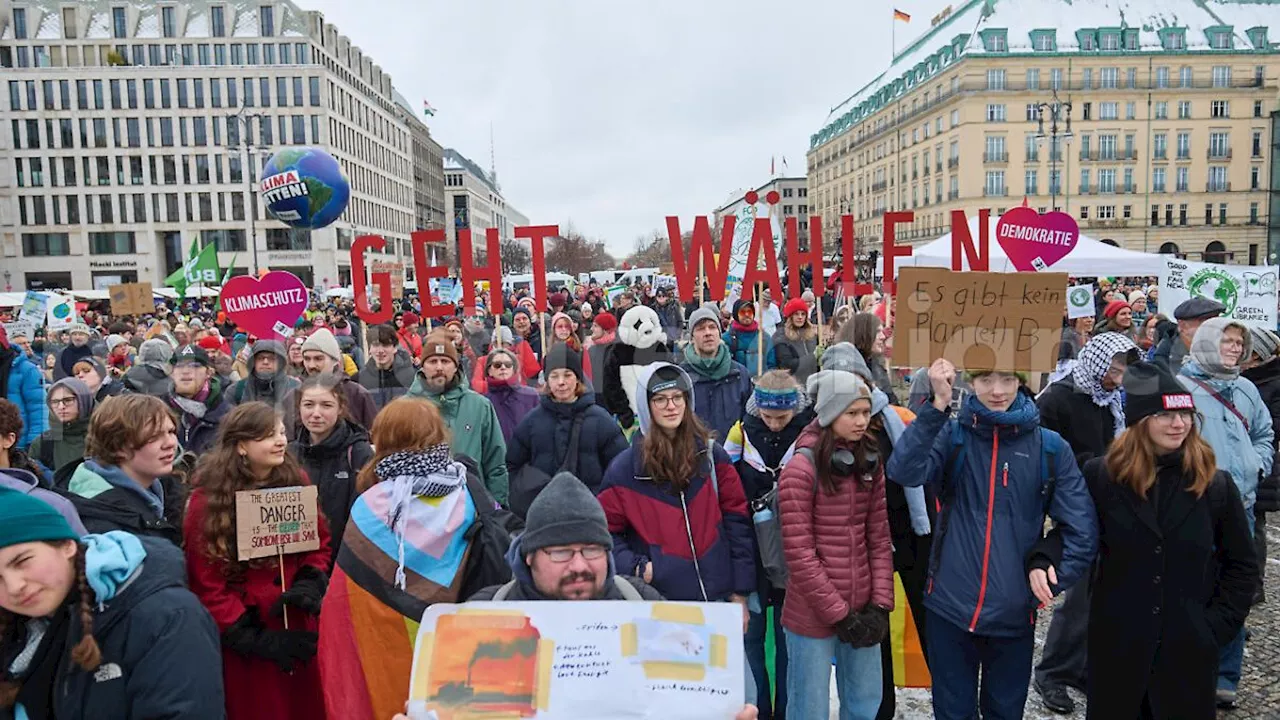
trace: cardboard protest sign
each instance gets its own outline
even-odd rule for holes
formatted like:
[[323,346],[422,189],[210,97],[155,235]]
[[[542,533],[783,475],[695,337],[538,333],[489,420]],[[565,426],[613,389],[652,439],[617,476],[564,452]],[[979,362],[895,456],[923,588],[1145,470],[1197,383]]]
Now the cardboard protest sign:
[[405,268],[404,263],[398,262],[378,260],[372,262],[372,273],[388,273],[390,277],[390,288],[393,298],[403,298],[405,277]]
[[111,305],[111,310],[114,315],[141,315],[153,313],[155,309],[153,292],[151,283],[147,282],[116,284],[109,286],[108,293]]
[[44,293],[32,291],[27,291],[19,315],[19,320],[30,324],[34,327],[39,327],[43,325],[46,319],[47,307],[49,296]]
[[901,367],[924,367],[943,357],[965,370],[1051,371],[1056,367],[1067,288],[1066,273],[1005,273],[959,272],[939,268],[904,267],[899,275],[892,364]]
[[424,612],[418,632],[409,691],[409,717],[536,717],[546,720],[627,717],[673,720],[734,717],[744,703],[742,611],[732,603],[614,602],[540,601],[432,605]]
[[288,487],[240,491],[236,492],[236,512],[238,560],[243,561],[280,554],[291,554],[315,550],[320,548],[318,498],[316,486]]
[[1159,299],[1162,308],[1172,308],[1193,297],[1202,297],[1222,303],[1226,308],[1223,316],[1237,320],[1249,326],[1275,330],[1277,325],[1277,278],[1280,268],[1273,266],[1240,266],[1186,261],[1171,256],[1166,259],[1167,271],[1160,276]]
[[1096,315],[1095,292],[1093,285],[1078,285],[1068,288],[1067,297],[1068,319],[1074,319]]
[[35,326],[28,322],[19,320],[14,322],[4,323],[2,324],[11,343],[16,337],[25,337],[29,340],[35,339]]
[[231,320],[251,334],[264,339],[273,339],[277,336],[286,338],[292,335],[295,324],[307,307],[309,294],[307,288],[297,276],[285,271],[269,271],[259,278],[246,275],[233,277],[221,288],[220,303]]

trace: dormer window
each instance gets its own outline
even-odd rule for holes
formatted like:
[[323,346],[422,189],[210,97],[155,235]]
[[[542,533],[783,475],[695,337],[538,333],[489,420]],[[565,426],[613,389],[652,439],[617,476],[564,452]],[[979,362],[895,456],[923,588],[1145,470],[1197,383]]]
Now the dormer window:
[[1031,35],[1033,50],[1040,52],[1052,52],[1056,50],[1056,38],[1054,30],[1034,30]]
[[1103,51],[1118,51],[1120,48],[1120,37],[1118,32],[1103,32],[1100,37],[1100,49]]
[[1139,49],[1139,34],[1137,29],[1126,29],[1123,34],[1124,40],[1124,49],[1130,51],[1135,51]]
[[1165,48],[1169,50],[1185,50],[1185,36],[1182,32],[1170,33],[1166,38]]
[[1093,51],[1097,50],[1097,46],[1095,34],[1091,31],[1080,31],[1078,35],[1080,50],[1083,51]]
[[1233,36],[1229,29],[1213,29],[1208,31],[1210,46],[1213,49],[1220,50],[1231,49]]
[[1250,42],[1254,49],[1267,49],[1269,44],[1267,38],[1267,27],[1255,27],[1248,31]]
[[980,33],[984,48],[987,52],[998,53],[1007,52],[1008,48],[1007,41],[1007,31],[1004,29],[988,29]]

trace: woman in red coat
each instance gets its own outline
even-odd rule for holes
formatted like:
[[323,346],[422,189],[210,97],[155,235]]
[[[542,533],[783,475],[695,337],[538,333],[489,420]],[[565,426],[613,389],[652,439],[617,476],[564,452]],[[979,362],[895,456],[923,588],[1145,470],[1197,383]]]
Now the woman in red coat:
[[796,454],[780,475],[779,504],[784,553],[789,572],[782,618],[788,653],[787,698],[789,715],[804,718],[829,718],[829,681],[833,655],[841,720],[875,719],[882,697],[882,664],[879,644],[885,636],[894,599],[892,551],[885,498],[884,477],[875,437],[868,432],[871,416],[871,389],[854,373],[827,370],[810,376],[808,386],[817,419],[802,431],[796,442]]
[[[222,420],[217,444],[200,459],[184,524],[184,543],[191,590],[211,613],[222,635],[226,708],[228,720],[324,719],[325,712],[318,668],[316,661],[318,616],[325,591],[330,556],[328,524],[319,516],[319,544],[316,550],[238,562],[235,493],[241,490],[309,485],[309,481],[294,459],[286,453],[287,439],[280,415],[267,403],[251,402],[237,406]],[[287,587],[281,588],[282,574],[287,580]]]

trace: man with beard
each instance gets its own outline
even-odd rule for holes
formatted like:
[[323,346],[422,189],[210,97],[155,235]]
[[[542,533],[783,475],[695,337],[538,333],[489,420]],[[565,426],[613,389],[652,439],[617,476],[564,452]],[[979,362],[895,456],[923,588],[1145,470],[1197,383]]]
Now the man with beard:
[[84,322],[76,322],[69,326],[67,333],[71,343],[59,352],[52,379],[57,380],[66,377],[74,377],[74,367],[77,362],[91,356],[92,352],[90,345],[90,330]]
[[[530,504],[524,533],[513,541],[506,556],[515,578],[504,585],[484,588],[468,600],[497,602],[622,600],[627,601],[662,601],[662,596],[639,577],[616,575],[610,560],[612,541],[604,511],[589,489],[571,473],[560,472]],[[735,716],[735,720],[754,720],[759,713],[755,706],[747,705]]]
[[211,360],[205,350],[196,345],[186,345],[179,348],[172,358],[173,368],[172,372],[173,390],[165,400],[178,415],[177,436],[183,450],[198,456],[215,442],[219,422],[231,409],[231,404],[225,396],[224,389],[214,373]]
[[368,391],[377,409],[380,410],[393,400],[405,394],[412,384],[416,373],[407,352],[402,352],[394,328],[389,325],[379,325],[369,328],[367,335],[369,358],[357,377],[357,382]]
[[437,329],[423,341],[423,359],[418,375],[407,395],[425,398],[436,404],[449,428],[452,437],[451,450],[455,456],[466,456],[478,465],[486,486],[497,501],[505,506],[508,498],[508,473],[506,463],[506,446],[497,414],[488,399],[472,390],[460,372],[457,350],[449,333]]
[[[340,378],[340,384],[346,399],[348,417],[366,430],[371,427],[378,410],[368,390],[356,382],[343,371],[344,358],[337,341],[332,332],[326,328],[321,328],[308,336],[302,346],[302,357],[305,376],[332,374]],[[303,429],[297,418],[296,389],[285,397],[283,409],[286,429],[292,438]]]
[[262,401],[279,408],[288,393],[298,387],[299,381],[295,378],[289,376],[286,370],[287,355],[283,346],[277,340],[259,340],[253,344],[249,359],[250,376],[236,383],[231,393],[231,401],[235,404],[254,401]]

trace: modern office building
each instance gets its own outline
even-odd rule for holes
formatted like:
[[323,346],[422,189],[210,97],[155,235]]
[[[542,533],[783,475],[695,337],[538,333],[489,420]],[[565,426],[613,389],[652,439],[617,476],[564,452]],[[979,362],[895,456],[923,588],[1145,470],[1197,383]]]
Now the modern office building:
[[1083,234],[1130,249],[1180,254],[1192,259],[1239,263],[1277,262],[1267,240],[1268,197],[1273,183],[1274,122],[1280,85],[1280,10],[1274,3],[1215,0],[970,0],[947,8],[872,81],[837,104],[812,138],[807,162],[811,209],[831,229],[842,214],[854,214],[859,242],[880,243],[886,211],[913,210],[915,223],[898,229],[897,238],[917,245],[949,231],[952,209],[1002,211],[1025,202],[1043,211],[1056,207],[1077,217]]
[[529,224],[528,218],[508,204],[502,193],[494,172],[488,172],[455,149],[445,148],[444,153],[444,176],[446,213],[450,249],[456,259],[457,230],[469,228],[472,232],[472,248],[479,254],[485,249],[485,229],[498,228],[502,240],[514,239],[514,228]]
[[[0,0],[0,58],[6,91],[0,98],[0,252],[3,259],[3,285],[16,289],[48,287],[89,288],[135,279],[157,284],[184,261],[193,243],[217,243],[220,265],[243,274],[255,266],[291,270],[309,284],[324,286],[350,283],[349,247],[355,235],[374,233],[394,241],[388,254],[404,254],[416,223],[412,136],[396,103],[391,78],[318,13],[305,11],[289,1],[230,0],[209,2]],[[352,187],[350,204],[337,223],[317,231],[294,231],[269,216],[257,201],[256,185],[262,164],[280,146],[320,146],[338,159]]]
[[402,120],[410,130],[413,152],[413,173],[415,229],[430,229],[446,227],[443,165],[443,148],[432,136],[429,128],[405,98],[396,91],[395,96]]

